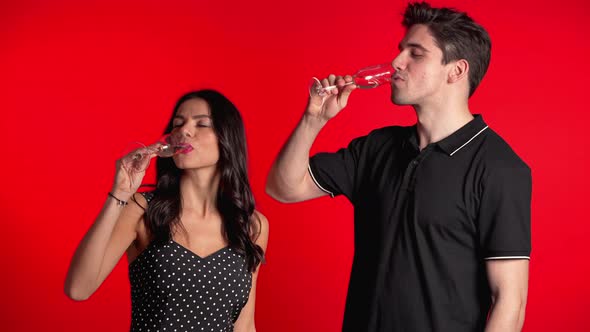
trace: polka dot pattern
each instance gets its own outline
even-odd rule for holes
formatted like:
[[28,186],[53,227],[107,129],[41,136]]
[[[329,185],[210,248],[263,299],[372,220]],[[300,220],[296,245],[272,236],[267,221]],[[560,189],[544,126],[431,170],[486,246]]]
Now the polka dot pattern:
[[252,281],[252,274],[247,270],[245,258],[229,247],[225,247],[206,257],[200,257],[176,242],[172,240],[165,243],[151,243],[129,266],[129,276],[131,287],[132,313],[131,332],[156,331],[170,332],[191,331],[233,331],[233,326],[248,299]]
[[129,267],[129,275],[131,286],[132,310],[132,331],[233,331],[233,325],[247,301],[251,286],[251,275],[246,268],[245,259],[231,248],[226,247],[204,258],[198,256],[174,241],[160,245],[151,244]]

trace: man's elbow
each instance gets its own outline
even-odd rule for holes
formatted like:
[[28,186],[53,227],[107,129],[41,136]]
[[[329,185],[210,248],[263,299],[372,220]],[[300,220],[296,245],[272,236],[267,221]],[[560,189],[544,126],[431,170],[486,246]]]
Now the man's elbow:
[[274,176],[273,174],[270,174],[267,179],[265,190],[268,195],[274,199],[282,203],[296,203],[311,199],[319,196],[310,192],[310,188],[309,179],[306,179],[306,176],[298,180],[291,179],[287,180],[283,178]]
[[64,286],[64,292],[67,297],[75,301],[84,301],[88,299],[92,294],[94,292],[86,290],[82,287],[78,287],[72,284],[73,283],[66,282]]
[[265,191],[269,196],[278,201],[282,203],[290,203],[294,202],[288,195],[289,190],[285,190],[284,184],[281,184],[278,178],[277,178],[272,171],[267,178],[265,189]]
[[285,193],[280,190],[275,186],[274,186],[269,182],[267,182],[265,189],[265,191],[269,196],[278,201],[282,203],[292,203],[296,202],[296,200],[290,199]]

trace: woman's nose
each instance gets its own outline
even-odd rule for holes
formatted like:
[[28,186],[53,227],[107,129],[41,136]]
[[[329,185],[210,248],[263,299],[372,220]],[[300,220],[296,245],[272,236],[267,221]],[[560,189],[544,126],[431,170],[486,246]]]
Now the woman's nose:
[[185,125],[185,126],[182,127],[181,132],[182,136],[185,137],[192,137],[193,135],[193,134],[190,127]]

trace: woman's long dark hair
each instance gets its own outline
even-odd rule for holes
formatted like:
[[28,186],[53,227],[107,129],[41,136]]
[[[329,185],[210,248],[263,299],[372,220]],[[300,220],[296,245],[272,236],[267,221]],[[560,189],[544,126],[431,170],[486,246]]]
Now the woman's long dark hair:
[[[199,98],[207,102],[210,108],[214,131],[218,139],[219,153],[218,167],[220,178],[217,199],[217,207],[222,217],[224,234],[230,246],[245,256],[248,270],[252,273],[263,258],[263,252],[260,246],[255,244],[252,237],[259,234],[260,226],[252,223],[259,222],[254,213],[255,204],[247,173],[247,152],[244,125],[241,117],[236,107],[224,96],[215,90],[202,90],[188,93],[181,97],[176,104],[171,118],[164,132],[169,134],[173,128],[173,119],[179,108],[183,103],[191,99]],[[176,230],[182,227],[180,220],[181,201],[180,196],[180,179],[182,172],[175,164],[172,158],[158,158],[156,163],[157,181],[153,199],[147,207],[145,221],[150,234],[154,236],[154,240],[162,242],[169,241]]]

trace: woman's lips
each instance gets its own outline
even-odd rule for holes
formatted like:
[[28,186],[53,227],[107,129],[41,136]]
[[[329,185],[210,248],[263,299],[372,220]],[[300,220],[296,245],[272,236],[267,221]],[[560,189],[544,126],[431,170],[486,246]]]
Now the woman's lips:
[[178,143],[178,148],[180,149],[180,153],[185,154],[186,154],[194,150],[193,146],[191,144],[187,143]]

